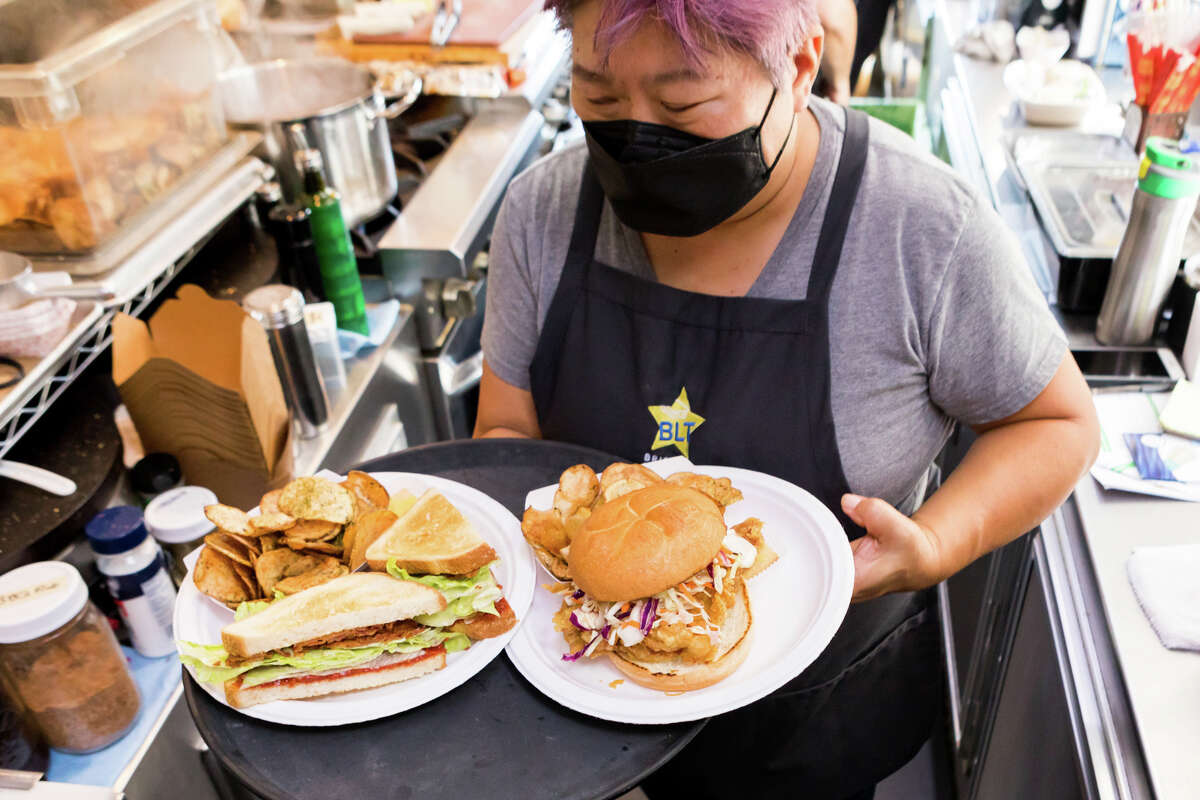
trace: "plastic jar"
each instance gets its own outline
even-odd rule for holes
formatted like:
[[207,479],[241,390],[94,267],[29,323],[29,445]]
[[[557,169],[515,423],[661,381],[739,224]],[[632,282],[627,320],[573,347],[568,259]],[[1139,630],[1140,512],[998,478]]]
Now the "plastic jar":
[[135,721],[140,705],[139,693],[106,618],[88,600],[87,588],[76,568],[61,562],[42,562],[21,567],[0,576],[0,673],[7,689],[25,709],[51,746],[67,752],[84,753],[103,748],[125,734]]
[[128,630],[134,647],[143,656],[155,658],[175,653],[172,623],[175,595],[175,588],[167,571],[164,555],[157,542],[148,535],[140,509],[130,506],[119,506],[107,509],[94,517],[85,528],[99,571],[106,576],[109,591],[117,604],[120,615]]
[[204,506],[219,503],[216,495],[209,489],[197,486],[182,486],[163,493],[149,503],[144,512],[145,525],[151,535],[160,544],[166,555],[170,574],[176,586],[180,586],[188,573],[183,559],[191,552],[203,544],[205,535],[215,530],[215,525],[205,517]]

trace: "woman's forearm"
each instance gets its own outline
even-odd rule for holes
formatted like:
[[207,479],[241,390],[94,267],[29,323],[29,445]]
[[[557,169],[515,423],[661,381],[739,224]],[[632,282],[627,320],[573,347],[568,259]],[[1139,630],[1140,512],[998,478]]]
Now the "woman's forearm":
[[1039,524],[1067,497],[1081,475],[1091,466],[1097,452],[1098,432],[1094,415],[1068,419],[1031,419],[1007,424],[984,431],[943,485],[911,517],[932,536],[937,563],[929,584],[945,579],[978,558],[1012,540]]
[[476,431],[473,438],[532,438],[526,433],[502,426],[490,428],[482,432]]

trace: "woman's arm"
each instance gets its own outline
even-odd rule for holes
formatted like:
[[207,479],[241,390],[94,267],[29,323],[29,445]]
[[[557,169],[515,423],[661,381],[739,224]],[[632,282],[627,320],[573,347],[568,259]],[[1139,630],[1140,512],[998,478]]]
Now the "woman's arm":
[[821,71],[828,83],[828,99],[842,105],[848,104],[851,96],[850,78],[855,54],[857,30],[857,12],[853,0],[819,0],[818,13],[824,33],[824,44],[821,67]]
[[849,517],[867,530],[867,535],[852,543],[856,569],[854,601],[866,600],[886,593],[924,588],[945,579],[983,555],[1003,545],[1039,524],[1066,498],[1081,475],[1092,465],[1099,447],[1099,425],[1087,385],[1069,352],[1044,390],[1026,407],[1009,417],[973,428],[980,435],[961,463],[934,494],[908,519],[883,499],[844,495],[841,505]]
[[507,383],[496,375],[485,360],[480,385],[480,397],[474,438],[506,437],[511,438],[540,438],[540,430],[531,393]]

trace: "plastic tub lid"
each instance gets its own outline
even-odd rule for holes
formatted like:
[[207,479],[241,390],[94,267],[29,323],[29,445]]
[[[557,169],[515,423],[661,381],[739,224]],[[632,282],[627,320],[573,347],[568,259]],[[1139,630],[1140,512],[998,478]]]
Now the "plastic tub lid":
[[20,567],[0,576],[0,643],[8,644],[28,641],[55,631],[73,618],[88,602],[88,590],[77,569],[64,562],[51,561],[31,564]]
[[99,555],[110,555],[122,553],[134,548],[148,537],[141,510],[132,506],[117,506],[100,512],[87,523],[85,530],[92,550]]
[[218,503],[218,498],[210,489],[198,486],[181,486],[163,493],[150,502],[145,509],[145,524],[151,535],[158,541],[170,544],[183,543],[198,539],[215,529],[215,525],[207,519],[204,513],[205,506]]

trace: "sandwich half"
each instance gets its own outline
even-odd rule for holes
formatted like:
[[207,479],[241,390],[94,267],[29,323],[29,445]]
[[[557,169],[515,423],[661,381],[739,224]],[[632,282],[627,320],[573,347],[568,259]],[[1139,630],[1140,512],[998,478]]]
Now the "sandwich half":
[[445,667],[446,653],[466,649],[470,643],[465,635],[420,621],[444,611],[448,603],[441,593],[423,584],[398,580],[384,574],[363,572],[347,575],[272,602],[251,615],[240,618],[222,630],[222,645],[203,645],[181,642],[181,660],[194,668],[201,682],[223,682],[227,702],[236,709],[276,700],[303,699],[381,686],[427,674]]
[[621,672],[640,685],[664,691],[689,691],[709,686],[729,676],[742,664],[748,652],[753,620],[745,581],[762,557],[771,558],[759,531],[742,530],[758,538],[759,546],[725,525],[722,507],[708,495],[689,487],[661,483],[619,496],[596,507],[572,541],[568,557],[572,580],[557,588],[564,601],[554,620],[571,650],[562,658],[569,661],[606,655]]
[[371,570],[385,570],[394,577],[423,584],[440,592],[448,602],[444,611],[421,618],[431,624],[461,633],[473,640],[497,637],[511,629],[517,620],[492,572],[498,555],[453,504],[437,491],[429,489],[419,497],[411,508],[401,516],[366,549],[365,558]]

